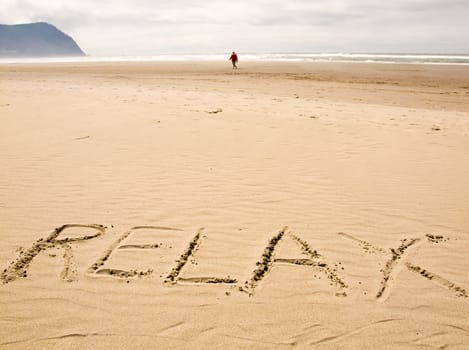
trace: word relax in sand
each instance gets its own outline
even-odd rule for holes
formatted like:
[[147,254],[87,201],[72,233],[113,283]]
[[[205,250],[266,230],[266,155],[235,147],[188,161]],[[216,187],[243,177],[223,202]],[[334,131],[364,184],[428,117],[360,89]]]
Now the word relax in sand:
[[[343,278],[338,273],[339,269],[344,269],[340,263],[331,264],[325,261],[322,255],[312,248],[307,242],[291,232],[285,227],[271,238],[256,264],[256,268],[244,283],[239,283],[237,279],[229,277],[197,277],[185,278],[180,275],[184,267],[199,249],[203,235],[203,228],[198,230],[171,270],[166,276],[164,282],[170,285],[180,283],[239,284],[238,290],[252,295],[259,284],[268,274],[275,264],[285,264],[307,266],[320,272],[328,278],[331,286],[335,286],[337,296],[347,296],[346,290],[348,286]],[[38,240],[29,249],[21,250],[18,258],[9,265],[2,273],[0,277],[4,284],[9,283],[28,276],[28,270],[34,258],[43,251],[59,248],[63,249],[64,268],[61,273],[61,278],[65,281],[74,281],[74,258],[72,244],[82,244],[97,238],[106,232],[107,227],[100,225],[67,224],[57,228],[47,237]],[[409,249],[425,242],[439,243],[448,240],[442,236],[428,234],[422,238],[403,239],[397,248],[384,249],[346,233],[337,233],[341,236],[357,243],[367,252],[371,254],[378,253],[385,255],[388,259],[382,271],[382,278],[376,296],[377,300],[385,300],[389,293],[391,281],[397,277],[397,266],[402,265],[410,271],[433,282],[442,287],[454,292],[457,297],[468,297],[466,290],[437,274],[407,261]],[[155,226],[136,226],[121,235],[87,270],[87,275],[104,275],[129,281],[131,278],[149,276],[154,271],[150,268],[146,271],[114,269],[106,266],[110,257],[120,250],[144,250],[161,248],[161,244],[156,243],[142,244],[124,244],[128,238],[141,232],[150,230],[156,233],[163,231],[183,231],[175,228]],[[292,259],[276,257],[276,252],[279,245],[284,239],[291,239],[297,244],[305,257],[300,259]],[[70,228],[81,228],[95,230],[93,234],[76,237],[59,238]]]

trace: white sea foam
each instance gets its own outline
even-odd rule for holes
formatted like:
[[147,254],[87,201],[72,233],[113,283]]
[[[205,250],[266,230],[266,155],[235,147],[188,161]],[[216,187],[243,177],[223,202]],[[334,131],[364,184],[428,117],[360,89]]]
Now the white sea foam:
[[[360,53],[263,53],[259,54],[253,53],[241,53],[239,55],[240,60],[247,61],[308,61],[331,62],[368,62],[391,63],[443,64],[469,64],[469,54],[441,55],[443,54],[382,54]],[[117,56],[113,57],[99,56],[71,57],[26,58],[0,58],[0,64],[23,63],[62,63],[85,62],[152,62],[175,61],[183,62],[196,61],[226,61],[230,54],[224,54],[216,53],[214,54],[165,54],[150,56]]]

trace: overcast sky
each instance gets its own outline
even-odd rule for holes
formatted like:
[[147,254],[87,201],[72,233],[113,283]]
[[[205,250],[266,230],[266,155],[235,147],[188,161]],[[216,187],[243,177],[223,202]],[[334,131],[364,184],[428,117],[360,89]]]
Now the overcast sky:
[[469,0],[257,0],[98,0],[0,0],[0,23],[7,24],[47,21],[72,36],[89,55],[148,55],[164,53],[215,53],[236,50],[240,52],[424,52],[431,53],[469,53]]

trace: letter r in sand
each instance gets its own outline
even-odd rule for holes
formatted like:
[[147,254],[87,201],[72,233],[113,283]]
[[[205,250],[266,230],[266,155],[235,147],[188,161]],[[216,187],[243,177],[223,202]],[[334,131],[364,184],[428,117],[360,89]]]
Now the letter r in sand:
[[[72,266],[73,264],[73,258],[72,243],[84,242],[95,238],[103,234],[107,230],[105,226],[94,224],[87,225],[79,224],[66,224],[57,228],[45,239],[42,238],[37,241],[30,248],[21,251],[19,257],[8,266],[2,273],[0,277],[3,283],[7,283],[12,282],[19,278],[23,278],[27,277],[29,267],[35,257],[41,252],[52,248],[61,247],[64,249],[64,268],[61,274],[62,279],[66,281],[71,281],[73,272]],[[90,229],[95,232],[88,234],[84,234],[80,236],[70,236],[59,239],[60,234],[65,235],[71,229]]]

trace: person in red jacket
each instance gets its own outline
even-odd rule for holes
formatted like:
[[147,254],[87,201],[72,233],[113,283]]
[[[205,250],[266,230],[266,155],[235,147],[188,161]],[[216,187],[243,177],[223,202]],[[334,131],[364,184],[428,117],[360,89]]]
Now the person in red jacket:
[[228,59],[232,62],[233,68],[233,69],[237,69],[237,65],[238,59],[237,54],[233,51],[230,58]]

